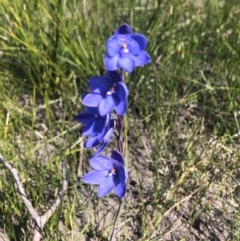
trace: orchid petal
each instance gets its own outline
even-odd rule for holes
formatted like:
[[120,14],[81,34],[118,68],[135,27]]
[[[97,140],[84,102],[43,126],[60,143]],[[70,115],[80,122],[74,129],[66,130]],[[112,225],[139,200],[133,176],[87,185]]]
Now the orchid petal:
[[95,153],[95,155],[98,155],[104,150],[108,143],[113,133],[114,128],[110,128],[104,137],[102,141],[102,142],[98,148]]
[[109,95],[108,95],[100,102],[99,107],[99,114],[102,116],[106,115],[111,112],[116,104],[118,104],[118,102],[115,95],[113,93]]
[[124,35],[128,34],[132,34],[132,30],[130,26],[129,25],[125,23],[126,24],[121,25],[115,32],[114,35],[123,34]]
[[145,50],[145,49],[147,45],[147,39],[144,35],[137,33],[131,35],[131,39],[132,39],[138,44],[139,48],[141,51]]
[[124,159],[121,153],[117,151],[113,151],[111,157],[111,159],[113,159],[117,161],[123,165],[124,165]]
[[110,193],[114,186],[113,176],[112,175],[108,175],[104,181],[100,184],[98,190],[98,194],[99,198],[101,198],[105,196],[109,193]]
[[113,36],[109,38],[106,45],[106,49],[109,56],[109,57],[113,57],[119,54],[122,44],[119,38],[117,37],[119,36]]
[[101,94],[95,93],[90,93],[86,95],[82,101],[82,102],[85,106],[92,107],[97,107],[102,99],[103,99],[103,96]]
[[135,66],[135,64],[132,58],[128,55],[127,56],[123,55],[125,56],[121,56],[119,59],[118,63],[120,68],[121,68],[125,71],[129,73],[131,73],[133,70]]
[[117,167],[116,170],[116,174],[118,178],[121,183],[125,183],[127,179],[128,175],[126,170],[124,166],[122,165],[121,165]]
[[128,50],[130,54],[137,55],[141,52],[140,46],[139,46],[138,42],[137,42],[133,39],[132,38],[128,38],[126,41],[126,47]]
[[115,84],[119,82],[123,82],[123,80],[120,74],[116,71],[107,71],[106,76],[107,77],[110,79],[111,79],[112,83]]
[[82,132],[82,136],[88,136],[94,134],[94,130],[95,122],[89,122],[89,123],[85,125]]
[[110,121],[110,115],[108,114],[104,117],[105,121],[102,126],[102,128],[100,125],[100,130],[99,128],[96,132],[98,133],[98,137],[99,141],[103,141],[102,140],[106,134],[107,130],[108,132]]
[[118,103],[119,104],[115,106],[115,111],[116,109],[117,114],[122,116],[125,115],[125,114],[127,110],[127,100],[123,101],[121,101]]
[[150,57],[147,53],[146,51],[142,51],[139,55],[135,56],[132,56],[133,61],[134,59],[135,65],[136,66],[142,66],[150,62],[151,62],[151,58]]
[[109,173],[106,171],[102,172],[98,172],[98,171],[93,170],[91,171],[82,177],[81,180],[85,183],[97,185],[101,184],[106,178],[106,175]]
[[113,83],[113,81],[109,78],[108,78],[101,76],[97,76],[92,78],[91,78],[88,83],[88,85],[90,88],[92,92],[102,94],[106,94],[107,91],[112,87]]
[[94,113],[97,118],[99,116],[98,107],[99,106],[95,107],[85,106],[87,110],[93,113],[93,115]]
[[93,122],[96,118],[96,114],[87,110],[86,110],[82,112],[75,117],[74,120],[83,124],[88,124],[89,122]]
[[115,91],[120,100],[122,101],[126,100],[128,95],[128,91],[127,87],[124,83],[120,82],[115,86]]
[[115,184],[115,191],[116,195],[120,198],[124,198],[126,191],[126,184],[124,183],[119,182],[116,186]]
[[108,172],[113,169],[113,162],[108,158],[104,156],[96,156],[90,159],[90,164],[95,170],[100,171],[106,171]]
[[111,57],[107,55],[104,59],[104,63],[106,67],[106,69],[110,71],[114,71],[118,69],[118,63],[119,55],[117,55],[113,57]]
[[92,148],[97,146],[101,143],[100,142],[98,138],[98,136],[94,136],[92,137],[91,137],[85,141],[84,146],[84,148]]
[[104,127],[109,125],[110,117],[110,115],[105,115],[107,116],[99,116],[99,118],[95,121],[95,125],[94,132],[98,133],[101,132],[101,131]]

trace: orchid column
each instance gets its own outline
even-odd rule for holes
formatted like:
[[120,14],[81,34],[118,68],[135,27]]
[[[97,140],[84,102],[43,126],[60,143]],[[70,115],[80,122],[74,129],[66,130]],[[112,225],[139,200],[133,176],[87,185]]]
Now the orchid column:
[[[113,36],[109,38],[106,44],[106,54],[104,61],[107,71],[105,76],[97,76],[90,79],[88,83],[91,92],[81,96],[82,102],[86,109],[74,118],[84,125],[82,135],[88,137],[84,144],[84,148],[96,148],[95,154],[90,160],[90,166],[94,169],[82,177],[82,181],[89,184],[98,185],[98,196],[101,198],[107,195],[114,189],[115,193],[120,199],[124,198],[126,191],[126,183],[128,175],[124,162],[124,140],[122,136],[123,124],[123,120],[127,110],[128,89],[124,81],[123,71],[131,73],[135,67],[142,66],[150,62],[151,60],[150,56],[146,53],[145,49],[147,45],[147,40],[144,35],[137,33],[133,33],[131,27],[127,24],[122,24],[115,32]],[[111,158],[107,157],[101,154],[107,145],[113,133],[117,136],[118,141],[117,150],[112,151]]]

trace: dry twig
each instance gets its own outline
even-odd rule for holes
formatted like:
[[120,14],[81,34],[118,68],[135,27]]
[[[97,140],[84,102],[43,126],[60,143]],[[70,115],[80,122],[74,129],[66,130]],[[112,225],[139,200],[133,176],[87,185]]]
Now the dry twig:
[[44,227],[50,218],[56,210],[61,201],[61,199],[66,191],[68,187],[68,182],[66,178],[66,172],[65,163],[63,160],[62,162],[63,182],[62,189],[54,203],[44,215],[39,215],[35,208],[33,206],[31,202],[27,197],[25,190],[19,178],[18,172],[16,168],[14,168],[11,164],[6,161],[0,153],[0,162],[2,162],[6,168],[10,171],[15,181],[17,188],[22,199],[32,218],[35,222],[35,226],[34,230],[33,241],[40,241],[40,240],[42,236],[42,232]]

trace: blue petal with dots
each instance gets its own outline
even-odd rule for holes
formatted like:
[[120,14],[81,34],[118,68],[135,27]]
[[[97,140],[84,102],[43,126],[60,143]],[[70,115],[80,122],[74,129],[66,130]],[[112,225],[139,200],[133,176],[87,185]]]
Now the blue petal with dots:
[[90,79],[89,80],[88,85],[92,92],[97,93],[104,94],[113,86],[113,82],[112,79],[102,76],[97,76]]
[[119,52],[121,48],[122,44],[120,39],[116,36],[112,36],[107,42],[106,46],[107,52],[109,56],[109,57],[113,57],[118,54],[119,54]]
[[134,55],[138,55],[141,51],[140,47],[138,43],[139,42],[137,42],[133,39],[132,38],[128,38],[126,42],[126,48],[128,49],[130,54]]
[[104,156],[98,155],[100,156],[96,156],[90,159],[90,163],[91,167],[98,171],[108,171],[108,172],[113,169],[113,162],[108,158]]
[[139,46],[139,50],[141,51],[145,50],[145,49],[147,45],[147,39],[144,35],[137,33],[131,35],[131,39]]
[[112,84],[115,84],[119,82],[123,82],[123,80],[120,74],[116,71],[107,71],[106,76],[107,78],[112,79],[110,80],[114,83]]
[[128,89],[126,85],[122,82],[118,82],[120,83],[116,84],[115,89],[115,91],[118,97],[121,101],[125,101],[127,99],[128,95]]

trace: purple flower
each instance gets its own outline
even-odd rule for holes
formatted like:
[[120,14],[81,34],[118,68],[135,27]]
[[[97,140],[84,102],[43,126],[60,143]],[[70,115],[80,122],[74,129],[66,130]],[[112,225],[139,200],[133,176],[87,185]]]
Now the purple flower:
[[98,107],[99,115],[104,116],[111,112],[115,108],[117,115],[125,115],[127,108],[127,104],[128,90],[122,79],[120,75],[117,71],[107,71],[106,76],[98,76],[94,77],[89,80],[88,84],[91,90],[91,93],[84,95],[82,102],[85,106],[90,107]]
[[116,126],[116,122],[115,120],[111,120],[110,123],[110,125],[108,130],[105,135],[101,141],[101,142],[96,151],[94,155],[95,155],[95,156],[100,154],[106,147],[109,142],[114,130]]
[[75,117],[75,121],[82,123],[84,126],[82,130],[82,136],[86,136],[90,137],[84,142],[84,147],[87,148],[92,148],[97,147],[97,149],[95,153],[95,155],[99,155],[106,147],[111,137],[116,126],[116,120],[112,119],[110,119],[110,113],[105,116],[99,116],[97,108],[90,108],[86,110],[85,110]]
[[147,45],[147,40],[145,36],[141,34],[137,33],[133,34],[131,27],[127,24],[123,24],[116,30],[113,36],[108,39],[106,46],[107,54],[104,60],[107,70],[114,71],[120,68],[127,72],[132,72],[134,68],[138,66],[142,66],[150,62],[151,60],[150,56],[144,51]]
[[[104,116],[100,116],[98,113],[97,109],[92,108],[84,111],[79,114],[75,117],[75,121],[82,123],[84,126],[82,131],[82,135],[85,136],[90,136],[86,142],[85,140],[84,147],[87,148],[92,148],[97,146],[103,141],[105,136],[108,132],[110,127],[110,114],[108,114]],[[109,137],[108,141],[111,138]]]
[[126,181],[128,176],[126,168],[124,166],[124,159],[122,155],[117,151],[113,151],[110,159],[104,156],[96,156],[90,159],[90,163],[91,167],[95,169],[83,176],[81,180],[86,183],[91,184],[99,185],[98,190],[98,196],[101,198],[105,196],[111,192],[114,187],[116,195],[120,198],[124,198],[126,190]]

